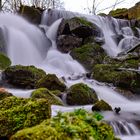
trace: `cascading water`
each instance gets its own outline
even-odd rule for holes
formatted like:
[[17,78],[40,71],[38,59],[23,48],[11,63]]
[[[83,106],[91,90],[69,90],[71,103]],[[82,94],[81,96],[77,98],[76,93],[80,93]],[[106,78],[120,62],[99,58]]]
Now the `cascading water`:
[[[121,52],[130,48],[126,46],[125,42],[129,40],[134,43],[131,45],[132,47],[139,42],[139,38],[134,37],[132,30],[129,27],[129,23],[125,20],[117,20],[110,17],[103,17],[82,15],[75,13],[53,10],[49,10],[49,13],[45,12],[43,16],[41,28],[44,28],[44,31],[46,31],[46,37],[36,26],[32,25],[20,17],[15,15],[10,15],[0,14],[0,26],[4,33],[7,39],[6,41],[7,49],[7,53],[11,60],[13,64],[34,65],[43,69],[48,73],[54,73],[59,76],[64,76],[68,87],[76,83],[80,82],[84,82],[95,90],[99,97],[99,98],[103,99],[109,103],[113,108],[117,106],[121,107],[122,111],[122,114],[118,115],[116,120],[116,115],[111,114],[107,115],[103,113],[105,117],[104,119],[109,121],[116,132],[117,135],[122,135],[121,138],[127,140],[120,131],[120,126],[124,130],[126,135],[130,135],[127,139],[135,139],[139,140],[140,136],[136,136],[140,134],[139,131],[133,122],[133,121],[138,120],[139,122],[139,115],[137,116],[136,114],[140,114],[140,108],[139,110],[140,103],[138,102],[129,101],[129,100],[120,95],[111,88],[100,83],[94,80],[90,80],[83,77],[79,76],[86,72],[84,68],[68,54],[63,54],[57,50],[55,41],[58,27],[61,21],[61,18],[70,18],[76,16],[84,16],[90,21],[97,25],[101,30],[104,35],[100,37],[105,41],[103,48],[107,51],[109,55],[113,56],[117,56]],[[81,108],[81,106],[77,107],[68,107],[52,106],[53,114],[54,116],[57,110],[66,111],[70,111],[76,108]],[[69,76],[74,77],[78,75],[80,78],[77,80],[72,80],[75,78],[68,79]],[[86,105],[88,106],[83,106],[84,108],[90,110],[92,105]],[[118,41],[116,41],[116,37],[123,37]],[[28,95],[24,95],[27,97],[29,96],[31,91],[29,91]],[[14,90],[8,89],[12,92],[16,91]],[[46,39],[49,38],[51,43]],[[18,92],[15,92],[15,95],[21,96],[16,94]],[[129,113],[126,116],[125,112]],[[24,93],[28,93],[25,90]],[[132,134],[135,136],[131,136]],[[137,41],[136,43],[135,38]]]

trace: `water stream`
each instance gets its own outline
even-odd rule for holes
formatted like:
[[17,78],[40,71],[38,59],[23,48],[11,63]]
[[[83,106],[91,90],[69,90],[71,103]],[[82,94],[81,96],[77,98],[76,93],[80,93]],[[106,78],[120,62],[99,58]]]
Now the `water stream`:
[[[55,73],[59,77],[64,76],[66,80],[66,84],[68,87],[76,83],[82,82],[85,83],[95,90],[98,95],[100,99],[103,99],[109,103],[113,107],[121,107],[122,110],[120,115],[113,114],[113,112],[102,112],[105,120],[109,122],[112,126],[116,134],[120,136],[124,140],[140,140],[140,134],[139,129],[135,126],[135,121],[140,121],[140,101],[131,101],[116,92],[110,87],[98,82],[94,80],[88,79],[82,76],[86,71],[77,61],[73,60],[69,54],[63,54],[57,50],[56,41],[55,43],[56,38],[57,30],[62,18],[70,18],[76,16],[84,16],[90,21],[97,25],[101,30],[104,36],[100,36],[105,40],[105,44],[102,47],[106,50],[108,54],[114,57],[118,55],[120,52],[125,51],[136,45],[140,40],[140,39],[135,37],[129,25],[128,21],[122,20],[117,20],[112,18],[104,17],[81,15],[76,13],[60,11],[55,10],[53,11],[45,12],[43,15],[42,24],[40,27],[45,29],[46,33],[47,34],[43,34],[36,26],[32,25],[22,18],[16,15],[0,14],[0,27],[3,31],[4,35],[6,39],[7,49],[7,54],[12,61],[13,65],[17,64],[28,65],[34,65],[46,71],[46,73]],[[91,105],[84,106],[66,107],[52,105],[52,115],[55,115],[57,111],[71,111],[77,108],[84,108],[91,111]],[[21,90],[13,89],[7,89],[16,96],[29,97],[32,91]],[[117,35],[123,35],[124,39],[118,42],[117,43],[113,37]],[[74,78],[70,79],[68,77],[75,77],[78,76],[79,78],[74,80]],[[126,43],[130,41],[132,43]],[[51,43],[48,41],[51,40]]]

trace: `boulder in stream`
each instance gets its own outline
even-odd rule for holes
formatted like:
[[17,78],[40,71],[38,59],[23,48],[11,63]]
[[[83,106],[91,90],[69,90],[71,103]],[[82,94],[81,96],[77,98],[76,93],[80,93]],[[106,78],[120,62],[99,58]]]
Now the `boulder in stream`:
[[68,105],[83,105],[92,104],[96,102],[97,100],[98,102],[98,98],[94,90],[89,87],[85,84],[81,83],[80,83],[73,85],[69,88],[67,92],[66,101]]

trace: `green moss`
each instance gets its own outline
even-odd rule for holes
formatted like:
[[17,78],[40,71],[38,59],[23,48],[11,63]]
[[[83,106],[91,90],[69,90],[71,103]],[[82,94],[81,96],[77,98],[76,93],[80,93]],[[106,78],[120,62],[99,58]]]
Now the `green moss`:
[[11,62],[9,58],[2,53],[0,53],[0,70],[1,70],[5,69],[11,65]]
[[8,83],[18,87],[25,88],[34,88],[38,80],[39,80],[47,74],[43,71],[44,70],[39,69],[34,66],[29,66],[15,65],[17,66],[12,66],[7,68],[3,73],[4,76],[3,77],[4,80],[8,81]]
[[[5,136],[9,137],[10,136],[19,130],[29,127],[34,126],[40,123],[45,119],[46,119],[50,118],[51,114],[50,109],[50,104],[49,106],[45,99],[41,99],[37,100],[29,99],[17,98],[16,100],[16,97],[8,97],[7,98],[2,100],[0,104],[4,102],[3,107],[1,105],[0,114],[0,136]],[[6,103],[7,99],[9,98],[11,100],[8,100],[12,103],[7,102],[8,105],[6,105]],[[20,101],[22,102],[19,102]],[[11,107],[10,105],[11,104]]]
[[36,87],[38,88],[42,88],[42,87],[46,88],[50,90],[57,90],[64,91],[66,88],[65,84],[59,80],[55,74],[48,74],[45,76],[37,82]]
[[112,111],[112,107],[107,103],[103,100],[99,100],[101,101],[97,101],[94,105],[93,104],[92,111]]
[[105,82],[114,84],[114,86],[116,86],[128,89],[133,88],[139,87],[140,83],[139,81],[140,77],[140,75],[137,73],[133,71],[122,70],[118,70],[119,66],[120,65],[104,64],[97,64],[93,69],[92,77],[102,82]]
[[32,98],[45,98],[47,103],[49,104],[62,105],[63,105],[62,101],[50,91],[48,89],[44,88],[40,88],[32,92],[31,97]]
[[114,17],[120,17],[125,16],[123,15],[128,13],[128,9],[124,8],[118,8],[118,9],[110,11],[109,14],[110,15]]
[[86,26],[93,27],[94,27],[92,22],[89,22],[86,18],[82,17],[75,17],[72,19],[76,20],[82,24]]
[[88,44],[84,45],[79,48],[75,48],[71,51],[70,55],[75,59],[81,63],[84,67],[90,70],[92,69],[92,68],[95,64],[99,64],[103,62],[103,60],[106,55],[106,54],[102,48],[97,44]]
[[31,128],[22,130],[18,132],[13,136],[12,136],[11,140],[36,140],[46,140],[44,139],[51,140],[115,140],[115,136],[114,136],[112,128],[107,124],[104,122],[96,120],[95,113],[89,113],[82,109],[79,109],[74,112],[66,113],[58,113],[58,115],[57,116],[52,118],[49,120],[45,121],[39,125]]
[[69,105],[83,105],[95,103],[98,99],[98,98],[94,90],[89,87],[85,84],[81,83],[77,83],[79,84],[76,84],[70,87],[67,94],[66,100]]

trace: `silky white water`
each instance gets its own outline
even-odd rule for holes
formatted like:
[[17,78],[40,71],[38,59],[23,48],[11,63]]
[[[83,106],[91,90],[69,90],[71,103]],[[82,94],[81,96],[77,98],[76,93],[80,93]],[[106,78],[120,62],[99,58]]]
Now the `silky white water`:
[[[55,16],[51,18],[47,14],[42,21],[45,25],[41,25],[46,29],[46,34],[43,34],[36,26],[32,25],[22,18],[16,15],[0,14],[0,26],[3,30],[5,34],[4,35],[6,39],[7,49],[7,54],[11,60],[13,65],[15,64],[30,65],[34,65],[41,68],[47,72],[45,73],[55,73],[59,77],[64,76],[66,80],[66,84],[68,87],[76,83],[82,82],[85,83],[95,90],[98,95],[100,99],[103,99],[109,103],[113,107],[121,107],[123,113],[124,112],[140,114],[140,101],[130,101],[116,92],[110,87],[98,82],[94,80],[90,80],[81,76],[87,72],[77,61],[73,60],[69,54],[64,54],[58,51],[55,40],[56,40],[56,36],[58,27],[61,21],[62,16],[68,18],[76,15],[68,12],[59,14],[59,17],[55,12]],[[127,39],[134,37],[132,33],[129,28],[126,28],[120,29],[119,21],[111,18],[111,23],[108,18],[103,18],[95,16],[96,17],[87,16],[88,20],[92,21],[94,23],[101,29],[105,43],[102,47],[112,56],[117,56],[121,51],[126,50],[123,46],[123,43],[119,42],[118,44],[113,40],[113,36],[117,33],[124,35],[124,43],[126,38]],[[71,111],[76,108],[80,108],[82,107],[88,110],[91,110],[91,105],[86,105],[88,106],[70,107],[52,106],[52,115],[55,115],[57,111]],[[19,90],[15,89],[7,89],[11,92],[16,96],[29,97],[32,91]],[[140,140],[140,136],[133,136],[125,137],[121,137],[126,140],[126,138],[134,140],[138,137]],[[109,115],[104,114],[106,121],[108,118],[106,117],[111,116],[110,120],[116,117],[113,114]],[[136,119],[136,115],[132,115],[130,120]],[[125,120],[125,117],[118,116],[118,120],[119,119]],[[46,17],[47,18],[52,19],[48,25]],[[47,38],[51,40],[51,45],[47,42]],[[132,127],[133,131],[137,131],[137,127]],[[80,77],[78,79],[73,77],[78,77],[76,76]],[[139,39],[137,38],[137,39],[139,43]],[[129,132],[127,128],[125,129]],[[133,46],[136,43],[134,42]],[[70,80],[69,77],[72,77]],[[50,24],[54,22],[54,24]]]

